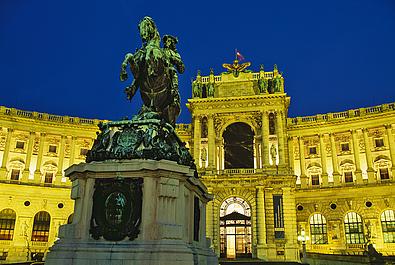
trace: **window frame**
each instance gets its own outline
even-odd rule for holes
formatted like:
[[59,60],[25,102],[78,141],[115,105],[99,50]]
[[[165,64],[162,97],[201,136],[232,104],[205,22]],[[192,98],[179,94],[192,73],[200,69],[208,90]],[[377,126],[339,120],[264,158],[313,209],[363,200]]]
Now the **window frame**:
[[386,209],[388,210],[383,211],[380,216],[380,220],[381,228],[383,236],[383,242],[386,243],[395,243],[395,214],[394,210],[390,209]]
[[39,211],[34,217],[33,226],[31,238],[31,241],[40,242],[48,242],[50,229],[51,227],[51,217],[49,213],[45,211]]
[[327,224],[326,221],[325,217],[321,214],[319,213],[315,213],[310,217],[309,222],[310,228],[311,244],[316,245],[328,244]]
[[355,212],[348,212],[345,216],[343,221],[346,244],[363,244],[365,243],[365,239],[363,223],[362,217],[357,213]]
[[[354,183],[354,175],[352,171],[345,171],[343,172],[344,178],[344,183]],[[348,177],[351,177],[352,181],[347,181]],[[351,175],[352,176],[348,176],[349,172]]]
[[16,213],[13,209],[8,208],[4,209],[0,212],[0,240],[3,240],[12,241],[13,239],[15,229],[16,217]]

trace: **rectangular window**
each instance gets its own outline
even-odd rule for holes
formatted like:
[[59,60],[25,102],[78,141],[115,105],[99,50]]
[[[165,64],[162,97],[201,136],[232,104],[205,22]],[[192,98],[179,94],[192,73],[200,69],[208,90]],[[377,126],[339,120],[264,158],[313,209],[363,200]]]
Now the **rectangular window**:
[[317,149],[314,145],[314,147],[309,147],[309,155],[316,155],[317,153]]
[[17,141],[16,144],[16,149],[24,149],[24,144],[26,144],[22,141]]
[[377,138],[379,139],[375,139],[375,146],[376,148],[383,147],[384,147],[384,142],[383,138]]
[[51,172],[46,172],[45,174],[45,178],[44,183],[50,183],[48,184],[52,183],[53,179],[53,173]]
[[19,180],[20,170],[18,169],[12,169],[11,174],[11,178],[9,179],[14,180]]
[[319,175],[311,175],[311,183],[313,186],[316,185],[320,185]]
[[8,252],[2,252],[0,256],[0,260],[6,260],[8,255]]
[[344,172],[344,179],[345,183],[352,183],[353,181],[353,173],[350,171],[346,171],[348,172]]
[[200,233],[200,202],[199,198],[195,196],[194,199],[194,237],[193,235],[194,241],[199,241]]
[[380,175],[380,179],[382,180],[386,180],[389,179],[389,173],[388,168],[380,168],[379,171]]
[[52,153],[56,153],[57,149],[57,146],[55,145],[49,145],[49,152]]
[[88,151],[89,150],[85,148],[81,148],[80,151],[80,155],[82,156],[86,156]]
[[344,152],[350,151],[349,143],[341,143],[341,151]]
[[281,239],[285,238],[284,227],[284,222],[283,203],[283,196],[281,195],[273,195],[274,218],[275,238],[277,239]]

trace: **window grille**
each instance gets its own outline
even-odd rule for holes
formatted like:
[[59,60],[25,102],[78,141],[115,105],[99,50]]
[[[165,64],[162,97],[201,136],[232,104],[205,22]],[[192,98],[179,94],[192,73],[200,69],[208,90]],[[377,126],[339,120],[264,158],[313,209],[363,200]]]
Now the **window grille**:
[[349,244],[360,244],[365,242],[365,239],[363,229],[363,225],[362,220],[360,215],[354,212],[350,212],[345,216],[344,221],[346,239],[346,243]]
[[392,210],[385,210],[381,215],[381,223],[383,235],[384,243],[395,243],[395,218],[394,211]]
[[50,214],[44,211],[41,211],[36,214],[34,218],[33,228],[32,235],[32,241],[48,242],[49,233],[50,227],[50,221],[51,219]]
[[15,227],[16,213],[11,209],[5,209],[0,212],[0,240],[12,240],[13,238],[14,231]]
[[328,243],[327,230],[326,220],[324,216],[320,214],[314,214],[310,219],[310,229],[312,244],[326,244]]

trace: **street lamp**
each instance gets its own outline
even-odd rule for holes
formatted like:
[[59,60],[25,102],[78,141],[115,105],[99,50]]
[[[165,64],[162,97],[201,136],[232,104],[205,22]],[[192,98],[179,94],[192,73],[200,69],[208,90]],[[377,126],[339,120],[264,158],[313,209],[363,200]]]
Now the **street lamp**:
[[301,242],[302,246],[302,262],[305,263],[307,262],[306,257],[306,241],[310,239],[309,236],[307,236],[304,229],[302,227],[300,234],[297,238],[298,241]]

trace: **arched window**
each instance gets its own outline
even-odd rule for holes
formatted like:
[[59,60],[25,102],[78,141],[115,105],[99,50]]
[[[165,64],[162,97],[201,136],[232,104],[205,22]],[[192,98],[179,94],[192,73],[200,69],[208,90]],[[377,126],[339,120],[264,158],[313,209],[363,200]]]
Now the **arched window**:
[[16,212],[11,209],[5,209],[0,212],[0,240],[12,240],[13,238],[14,231],[16,218]]
[[36,241],[47,242],[49,234],[51,217],[50,217],[49,213],[45,212],[46,211],[41,211],[36,214],[34,218],[33,228],[32,235],[32,241]]
[[394,211],[392,210],[385,210],[381,215],[381,223],[384,241],[384,243],[395,243],[395,218]]
[[73,218],[74,214],[72,214],[68,217],[67,222],[67,224],[71,224],[73,222]]
[[224,163],[225,169],[244,168],[254,168],[254,131],[248,124],[240,122],[236,122],[228,126],[223,133],[224,143],[224,156],[225,160]]
[[52,184],[55,176],[58,170],[56,163],[51,161],[49,161],[45,163],[43,167],[43,179],[45,184]]
[[328,243],[327,230],[326,220],[324,216],[320,214],[314,214],[314,215],[310,217],[310,229],[312,244],[326,244]]
[[350,212],[345,216],[344,221],[346,239],[346,243],[351,244],[358,244],[363,243],[365,242],[365,238],[364,236],[362,219],[360,215],[354,212]]
[[377,179],[382,180],[389,180],[390,178],[390,173],[389,173],[392,166],[392,164],[390,158],[386,156],[382,155],[379,155],[374,161],[373,166],[375,170],[377,173]]
[[246,201],[241,198],[236,197],[232,197],[223,202],[220,209],[220,256],[223,258],[252,258],[251,213],[250,205]]
[[24,161],[20,159],[15,159],[17,160],[12,160],[9,164],[9,179],[13,181],[17,181],[21,179],[20,178],[25,167]]

